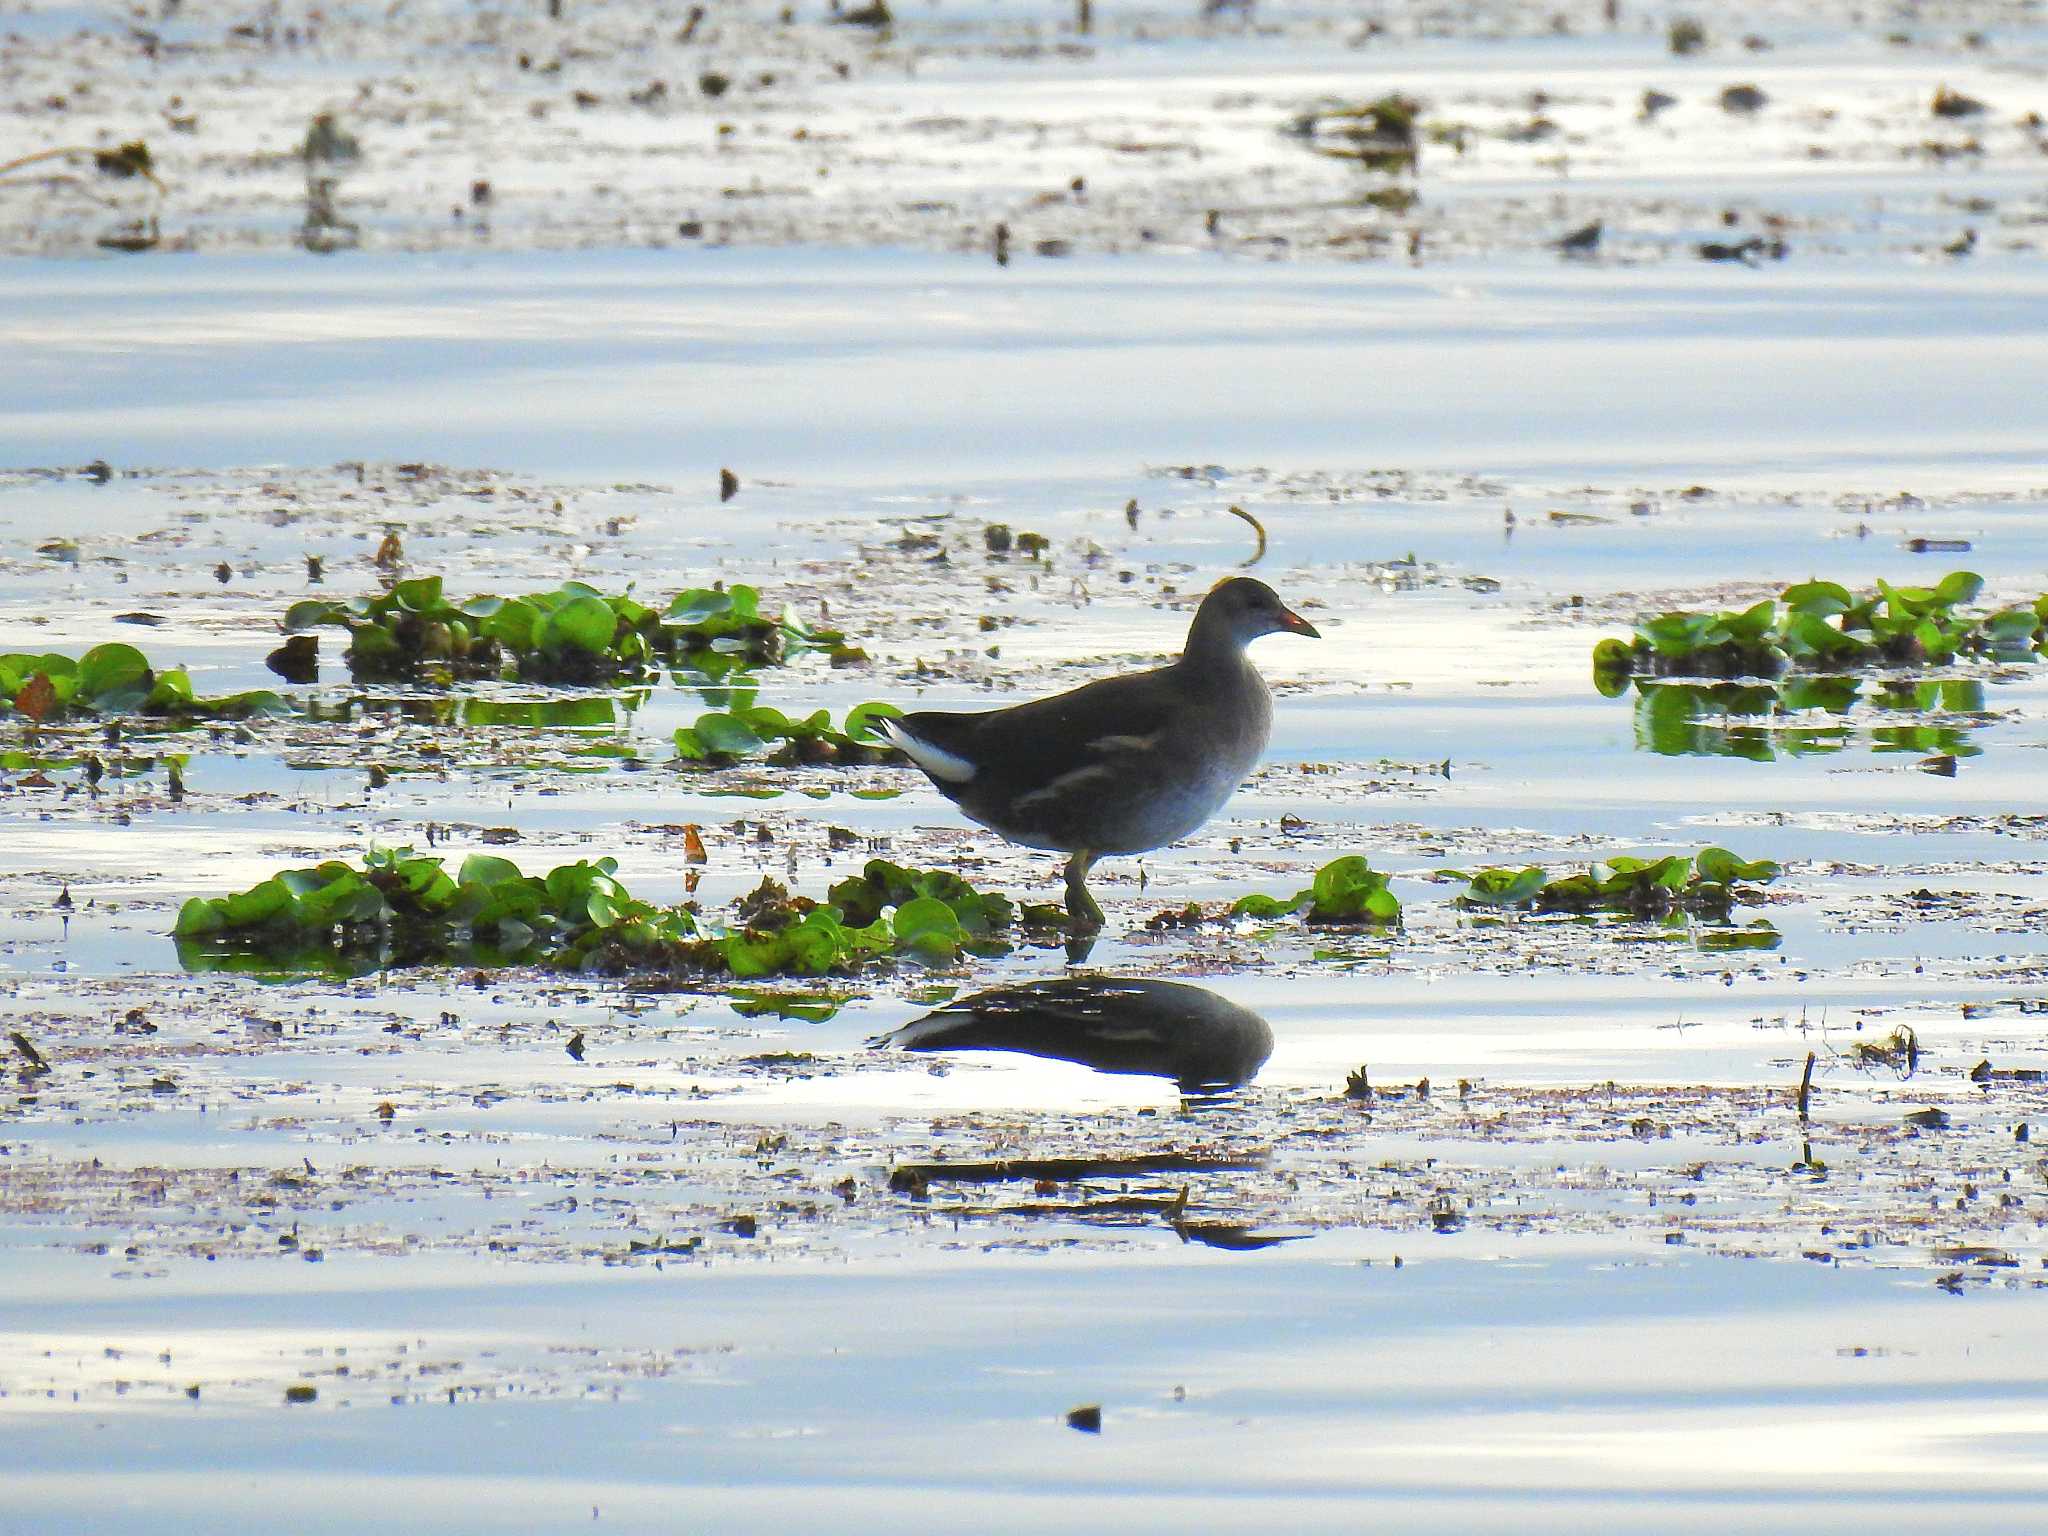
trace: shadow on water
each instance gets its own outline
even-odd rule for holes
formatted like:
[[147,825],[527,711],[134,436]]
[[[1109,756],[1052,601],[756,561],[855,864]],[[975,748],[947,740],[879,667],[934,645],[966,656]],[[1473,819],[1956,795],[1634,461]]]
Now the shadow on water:
[[1274,1038],[1266,1020],[1202,987],[1160,980],[1096,976],[1066,977],[995,989],[953,1002],[880,1038],[880,1046],[917,1051],[1004,1051],[1078,1063],[1104,1073],[1171,1078],[1190,1099],[1215,1099],[1251,1081],[1272,1053]]

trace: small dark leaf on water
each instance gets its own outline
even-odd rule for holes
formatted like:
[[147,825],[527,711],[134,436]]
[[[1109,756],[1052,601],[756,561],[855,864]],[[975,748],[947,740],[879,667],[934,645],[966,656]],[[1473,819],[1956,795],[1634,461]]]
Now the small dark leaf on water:
[[371,789],[381,789],[389,783],[389,771],[381,765],[372,764],[368,771],[368,784]]
[[94,151],[94,164],[100,174],[119,179],[151,175],[153,171],[152,155],[143,140],[133,140],[122,144],[113,150]]
[[576,1031],[567,1043],[565,1048],[568,1054],[575,1060],[581,1062],[584,1058],[584,1049],[585,1037],[581,1031]]
[[292,635],[280,646],[271,652],[266,659],[267,668],[288,682],[296,684],[310,684],[318,680],[318,636],[309,633]]
[[1946,1129],[1950,1124],[1950,1117],[1941,1109],[1929,1107],[1909,1113],[1904,1118],[1906,1124],[1916,1129],[1927,1130],[1937,1130]]
[[736,496],[740,488],[740,481],[737,475],[728,468],[722,468],[719,477],[720,503],[728,502]]
[[294,1384],[286,1388],[284,1396],[287,1404],[306,1404],[317,1400],[317,1388],[308,1384]]
[[389,531],[383,538],[374,557],[374,563],[379,567],[386,570],[395,570],[401,566],[404,560],[402,544],[399,535],[396,531]]
[[1085,1433],[1100,1434],[1102,1429],[1102,1411],[1100,1405],[1085,1405],[1069,1411],[1065,1418],[1068,1427]]
[[305,560],[308,582],[314,584],[322,583],[324,579],[324,560],[322,556],[316,555],[306,555]]
[[231,565],[226,560],[218,563],[214,569],[214,577],[218,583],[225,585],[232,579],[233,573]]
[[17,693],[13,701],[15,709],[34,723],[39,723],[58,705],[56,691],[48,675],[39,671],[25,682]]
[[132,611],[113,615],[113,622],[117,623],[148,627],[158,627],[166,621],[159,615],[141,611]]
[[10,1040],[16,1049],[29,1064],[29,1070],[40,1073],[46,1073],[51,1070],[47,1061],[33,1043],[21,1031],[10,1032]]

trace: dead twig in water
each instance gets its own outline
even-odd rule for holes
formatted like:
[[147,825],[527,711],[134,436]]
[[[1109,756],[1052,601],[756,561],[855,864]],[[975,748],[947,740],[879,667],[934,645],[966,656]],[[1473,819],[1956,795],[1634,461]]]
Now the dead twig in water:
[[136,140],[112,150],[96,146],[61,146],[29,154],[0,164],[0,178],[41,161],[91,156],[99,173],[119,178],[138,177],[147,180],[161,195],[167,191],[154,172],[153,161],[143,141]]
[[1258,565],[1267,552],[1268,542],[1267,534],[1261,522],[1240,506],[1233,504],[1227,509],[1230,514],[1239,518],[1249,524],[1256,534],[1257,542],[1256,550],[1250,559],[1241,563],[1242,569]]
[[1811,1084],[1816,1061],[1816,1053],[1809,1051],[1802,1076],[1797,1097],[1798,1118],[1804,1123],[1808,1120]]

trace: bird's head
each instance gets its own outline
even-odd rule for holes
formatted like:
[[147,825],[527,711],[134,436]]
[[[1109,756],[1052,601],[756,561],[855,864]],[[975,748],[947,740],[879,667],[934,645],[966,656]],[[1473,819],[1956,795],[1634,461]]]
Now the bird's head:
[[1219,642],[1241,647],[1268,633],[1285,632],[1320,638],[1319,631],[1307,619],[1285,606],[1270,586],[1250,577],[1235,577],[1223,581],[1210,591],[1198,610],[1190,632],[1190,650]]

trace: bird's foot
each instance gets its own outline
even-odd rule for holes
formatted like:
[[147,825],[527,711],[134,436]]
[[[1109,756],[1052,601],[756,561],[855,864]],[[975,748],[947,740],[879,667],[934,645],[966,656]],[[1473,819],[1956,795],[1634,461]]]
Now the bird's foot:
[[1105,918],[1101,908],[1084,886],[1077,883],[1070,883],[1067,890],[1068,932],[1077,937],[1099,933],[1105,925]]

